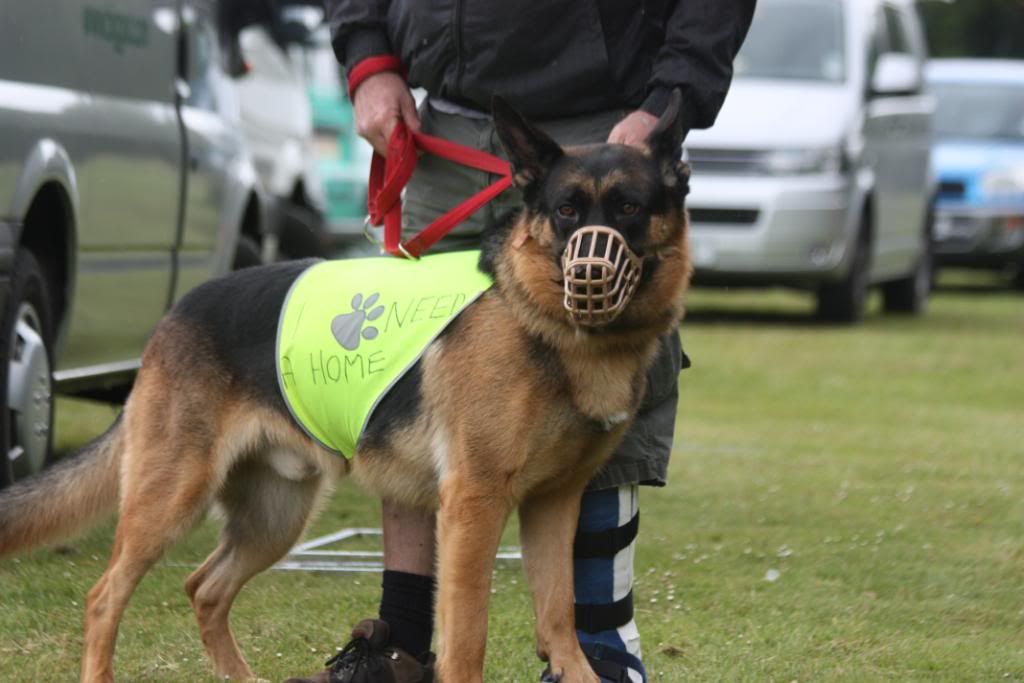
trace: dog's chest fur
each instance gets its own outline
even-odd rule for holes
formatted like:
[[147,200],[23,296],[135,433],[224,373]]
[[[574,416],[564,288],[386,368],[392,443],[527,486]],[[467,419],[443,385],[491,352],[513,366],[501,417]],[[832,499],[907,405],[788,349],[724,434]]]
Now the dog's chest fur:
[[644,357],[633,354],[572,353],[547,346],[515,324],[496,293],[488,293],[464,312],[450,332],[431,346],[421,361],[420,408],[399,427],[388,431],[385,438],[361,448],[354,462],[354,473],[362,483],[384,496],[408,498],[411,492],[424,505],[436,504],[437,484],[451,473],[488,478],[495,494],[519,499],[534,491],[542,482],[564,485],[567,480],[590,476],[609,453],[631,421],[644,388]]

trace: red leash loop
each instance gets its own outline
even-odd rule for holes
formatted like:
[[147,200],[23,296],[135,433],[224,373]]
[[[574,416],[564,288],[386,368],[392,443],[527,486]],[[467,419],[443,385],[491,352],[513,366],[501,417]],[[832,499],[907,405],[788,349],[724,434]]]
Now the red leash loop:
[[[388,142],[387,157],[383,158],[375,152],[371,162],[368,193],[368,222],[375,226],[384,225],[384,251],[395,256],[416,258],[476,211],[512,185],[510,164],[495,156],[476,149],[424,134],[412,133],[403,122],[398,122]],[[442,215],[405,243],[401,243],[401,192],[410,179],[418,159],[417,149],[476,169],[502,176],[498,180]]]

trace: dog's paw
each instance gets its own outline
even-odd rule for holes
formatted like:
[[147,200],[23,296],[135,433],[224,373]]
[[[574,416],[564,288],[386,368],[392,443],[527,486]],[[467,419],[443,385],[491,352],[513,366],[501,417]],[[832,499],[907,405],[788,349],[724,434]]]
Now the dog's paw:
[[578,670],[556,668],[553,672],[550,664],[542,674],[540,680],[541,683],[598,683],[602,680],[592,670],[589,666],[584,666]]

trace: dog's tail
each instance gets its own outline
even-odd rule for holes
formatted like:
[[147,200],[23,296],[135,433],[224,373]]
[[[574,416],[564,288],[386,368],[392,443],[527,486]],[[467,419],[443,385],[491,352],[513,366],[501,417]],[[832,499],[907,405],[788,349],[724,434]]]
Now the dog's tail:
[[16,483],[0,491],[0,557],[58,542],[92,526],[116,509],[118,502],[120,460],[123,447],[122,419],[120,415],[109,429],[80,450],[34,476]]

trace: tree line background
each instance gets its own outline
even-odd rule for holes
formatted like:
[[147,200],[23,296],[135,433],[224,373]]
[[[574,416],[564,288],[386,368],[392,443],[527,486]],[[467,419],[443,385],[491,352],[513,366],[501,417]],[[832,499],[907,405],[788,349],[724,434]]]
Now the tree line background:
[[1024,0],[917,0],[917,5],[926,26],[930,54],[934,57],[955,57],[962,56],[1016,58],[1024,58]]

